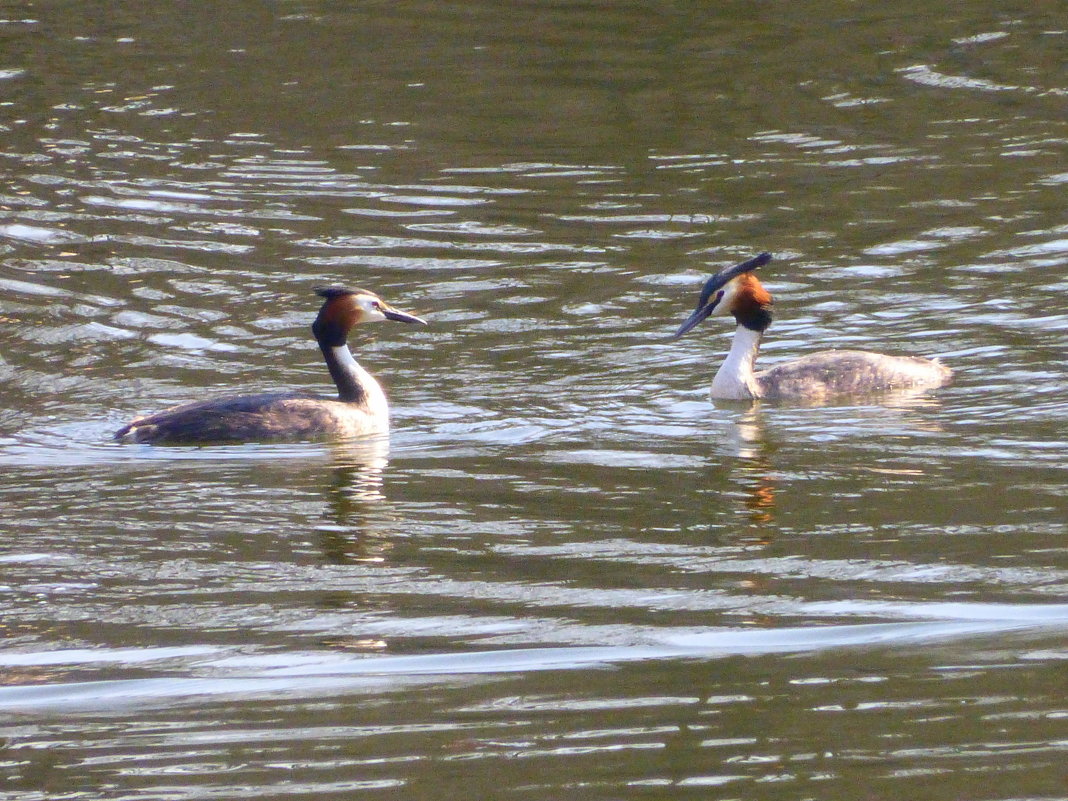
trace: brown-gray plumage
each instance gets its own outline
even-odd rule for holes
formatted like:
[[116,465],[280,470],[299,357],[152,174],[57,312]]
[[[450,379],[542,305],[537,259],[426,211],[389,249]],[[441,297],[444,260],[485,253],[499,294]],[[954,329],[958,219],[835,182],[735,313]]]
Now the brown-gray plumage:
[[372,293],[364,290],[330,287],[316,291],[325,299],[312,328],[338,392],[338,398],[326,398],[303,392],[280,392],[230,397],[184,404],[131,421],[115,433],[115,439],[124,442],[179,443],[213,443],[251,441],[298,440],[354,436],[388,431],[388,406],[385,395],[377,381],[354,360],[346,343],[348,332],[359,323],[386,320],[425,324],[420,318],[394,309]]
[[776,398],[803,398],[809,401],[819,401],[836,397],[910,388],[939,386],[949,382],[953,372],[938,361],[914,357],[898,357],[863,351],[849,350],[831,350],[819,352],[781,364],[755,375],[763,397]]
[[677,339],[716,311],[730,313],[736,318],[737,326],[730,352],[713,379],[711,393],[715,399],[791,399],[819,403],[838,397],[906,389],[926,389],[942,386],[950,382],[953,372],[936,359],[890,356],[866,351],[846,350],[823,351],[778,365],[766,371],[755,372],[754,367],[763,335],[771,322],[772,297],[751,271],[771,260],[770,254],[764,253],[751,260],[719,272],[707,281],[696,309],[674,334]]
[[[188,403],[136,419],[116,432],[115,438],[123,441],[204,443],[234,441],[260,441],[316,439],[327,433],[342,435],[347,422],[354,417],[348,404],[310,394],[286,393],[265,393],[261,394]],[[357,434],[364,433],[365,426],[359,425],[346,433]]]

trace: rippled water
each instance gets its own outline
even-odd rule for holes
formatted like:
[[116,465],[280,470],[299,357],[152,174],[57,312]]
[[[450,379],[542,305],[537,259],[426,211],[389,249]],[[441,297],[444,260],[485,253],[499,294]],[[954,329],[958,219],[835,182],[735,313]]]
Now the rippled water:
[[[1068,266],[1064,21],[1051,6],[798,4],[743,6],[604,4],[243,4],[165,9],[130,4],[10,3],[0,16],[0,786],[4,798],[482,797],[1063,798],[1065,739]],[[431,323],[425,330],[384,324],[355,334],[354,348],[391,394],[393,435],[367,442],[180,448],[114,445],[110,434],[131,416],[192,398],[286,387],[321,390],[328,379],[308,330],[321,283],[364,285]],[[677,343],[668,341],[710,271],[766,248],[777,256],[761,273],[778,309],[762,364],[835,345],[941,357],[957,371],[954,385],[934,393],[816,406],[710,403],[706,389],[731,334],[721,318]]]

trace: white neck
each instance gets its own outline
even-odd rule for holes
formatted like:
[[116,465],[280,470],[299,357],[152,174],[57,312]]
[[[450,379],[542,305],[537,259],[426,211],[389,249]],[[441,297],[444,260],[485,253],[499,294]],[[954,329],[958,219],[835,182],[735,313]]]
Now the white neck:
[[353,356],[347,345],[331,346],[331,351],[338,365],[344,372],[347,378],[357,384],[363,392],[365,397],[364,402],[369,413],[374,416],[388,420],[388,403],[384,392],[376,379],[359,364]]
[[717,372],[712,382],[711,391],[712,398],[731,399],[750,399],[760,397],[761,393],[754,371],[754,365],[763,333],[739,325],[736,329],[731,348],[725,360]]

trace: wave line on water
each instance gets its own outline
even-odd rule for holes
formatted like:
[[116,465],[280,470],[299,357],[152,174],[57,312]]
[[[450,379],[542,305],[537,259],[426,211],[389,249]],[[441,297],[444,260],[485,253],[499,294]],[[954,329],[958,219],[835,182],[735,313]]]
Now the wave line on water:
[[998,605],[999,616],[962,615],[956,619],[920,622],[794,627],[754,631],[724,630],[664,634],[658,641],[640,645],[529,648],[403,656],[356,657],[331,652],[322,654],[232,657],[192,665],[195,669],[223,673],[212,677],[182,676],[9,686],[0,688],[0,708],[25,711],[112,708],[117,705],[155,705],[199,699],[272,696],[299,697],[332,693],[387,692],[415,683],[534,671],[573,670],[651,660],[709,660],[729,657],[814,652],[840,648],[915,646],[1068,626],[1068,605],[1022,606]]

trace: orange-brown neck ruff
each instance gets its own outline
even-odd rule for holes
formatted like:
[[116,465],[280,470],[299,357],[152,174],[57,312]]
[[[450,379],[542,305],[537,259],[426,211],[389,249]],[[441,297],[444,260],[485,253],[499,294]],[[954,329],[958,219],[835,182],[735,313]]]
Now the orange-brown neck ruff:
[[358,323],[363,312],[354,299],[358,296],[351,290],[340,288],[325,288],[317,292],[326,299],[312,326],[312,331],[319,345],[331,376],[338,389],[339,399],[344,402],[360,403],[366,401],[367,394],[362,382],[361,372],[346,344],[347,335],[353,326]]
[[753,273],[745,273],[737,278],[737,286],[730,310],[738,323],[751,330],[758,331],[763,331],[770,325],[772,318],[771,310],[772,300],[771,296]]
[[328,301],[324,308],[324,318],[327,323],[337,326],[347,332],[356,325],[361,315],[361,310],[355,302],[353,295],[345,295]]
[[319,342],[328,346],[343,345],[352,328],[361,321],[364,312],[354,298],[365,293],[361,290],[331,287],[318,290],[318,294],[326,298],[313,325],[313,333]]

